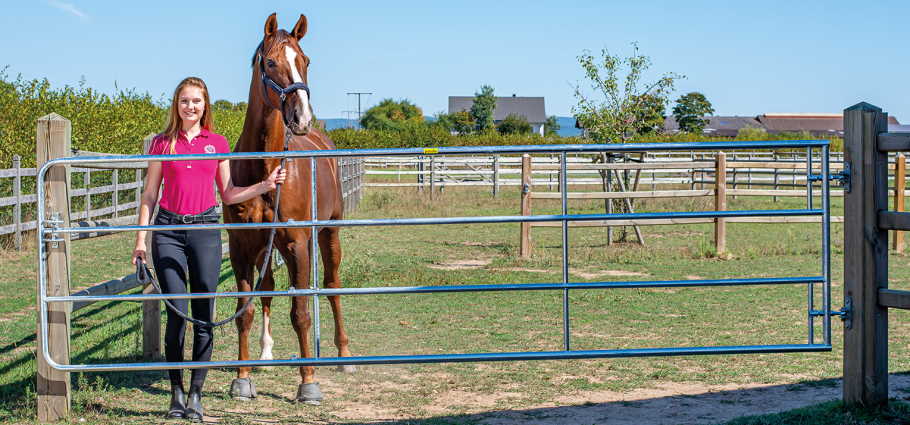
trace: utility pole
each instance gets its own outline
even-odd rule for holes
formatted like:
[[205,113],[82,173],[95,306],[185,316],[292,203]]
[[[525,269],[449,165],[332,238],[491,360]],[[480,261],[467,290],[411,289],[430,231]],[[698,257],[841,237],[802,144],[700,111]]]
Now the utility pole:
[[358,103],[358,107],[357,111],[358,115],[358,121],[359,123],[362,117],[361,108],[361,99],[362,95],[371,95],[374,93],[370,92],[348,92],[347,95],[356,95],[357,97]]

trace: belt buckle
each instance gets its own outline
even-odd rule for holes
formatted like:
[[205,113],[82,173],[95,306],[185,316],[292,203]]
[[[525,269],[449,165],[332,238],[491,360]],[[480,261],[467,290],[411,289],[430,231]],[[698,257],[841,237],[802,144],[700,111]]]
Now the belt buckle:
[[194,221],[194,217],[190,215],[184,215],[180,216],[180,221],[184,224],[192,224]]

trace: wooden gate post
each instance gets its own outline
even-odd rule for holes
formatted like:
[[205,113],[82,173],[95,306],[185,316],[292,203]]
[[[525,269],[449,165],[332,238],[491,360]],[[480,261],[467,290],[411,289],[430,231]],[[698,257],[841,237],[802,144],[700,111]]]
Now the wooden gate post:
[[[522,177],[520,189],[521,191],[521,215],[525,216],[530,215],[531,205],[531,199],[532,179],[531,168],[532,164],[531,157],[527,154],[522,154]],[[519,253],[521,258],[529,258],[531,253],[530,222],[522,222],[520,228],[520,251]]]
[[[715,185],[715,211],[726,211],[726,156],[724,152],[718,152],[716,156]],[[724,218],[719,217],[715,219],[715,245],[716,253],[719,257],[726,252],[726,223]]]
[[[163,358],[161,347],[161,302],[158,300],[147,300],[142,302],[143,358],[145,361],[155,361]],[[152,233],[148,232],[146,239],[146,251],[149,259],[152,259]],[[148,154],[151,143],[155,135],[152,134],[146,137],[143,142],[143,154]],[[143,290],[144,294],[156,293],[153,285],[147,284]],[[141,193],[143,185],[143,181],[140,176],[142,171],[137,168],[137,180],[140,185],[139,192]],[[150,217],[154,218],[155,210],[150,211]],[[154,264],[149,264],[150,269],[154,269]],[[139,209],[139,205],[137,205],[137,213]]]
[[887,115],[879,108],[866,103],[860,103],[844,110],[845,148],[845,162],[851,166],[851,190],[845,193],[844,246],[844,277],[846,305],[852,305],[852,315],[844,332],[844,374],[843,395],[845,404],[861,404],[869,407],[888,403],[888,371],[887,344],[888,319],[887,308],[878,304],[878,290],[887,287],[888,247],[888,232],[878,227],[878,212],[888,210],[887,155],[877,150],[877,134],[887,131]]
[[[68,373],[51,368],[44,359],[40,335],[37,336],[37,416],[39,422],[54,422],[64,418],[69,414],[71,399],[71,388],[70,377]],[[72,131],[70,121],[55,113],[38,118],[36,140],[36,164],[39,169],[50,160],[71,155],[71,137]],[[70,234],[63,234],[60,242],[47,244],[47,272],[46,279],[48,296],[70,296]],[[69,166],[57,166],[48,171],[45,183],[46,205],[46,218],[51,218],[54,213],[63,222],[58,225],[62,227],[70,227],[70,209],[68,191],[70,184]],[[64,303],[53,303],[48,305],[48,347],[55,363],[69,364],[70,316],[71,305]]]

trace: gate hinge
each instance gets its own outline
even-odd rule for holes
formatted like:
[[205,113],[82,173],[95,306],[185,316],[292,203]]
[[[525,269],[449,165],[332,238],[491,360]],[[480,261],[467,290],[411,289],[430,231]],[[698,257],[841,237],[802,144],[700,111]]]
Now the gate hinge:
[[838,312],[841,319],[844,323],[845,329],[852,329],[852,324],[853,312],[852,297],[847,295],[845,298],[845,306],[841,308]]
[[[835,173],[829,175],[829,180],[836,180],[843,187],[845,192],[849,193],[851,190],[851,175],[852,169],[850,161],[844,161],[844,168],[842,171]],[[823,176],[817,174],[810,174],[808,178],[810,182],[821,181]]]
[[56,212],[51,214],[51,218],[44,221],[44,226],[51,229],[46,230],[43,236],[43,241],[50,244],[50,248],[59,248],[59,242],[65,241],[56,230],[63,224],[62,215]]

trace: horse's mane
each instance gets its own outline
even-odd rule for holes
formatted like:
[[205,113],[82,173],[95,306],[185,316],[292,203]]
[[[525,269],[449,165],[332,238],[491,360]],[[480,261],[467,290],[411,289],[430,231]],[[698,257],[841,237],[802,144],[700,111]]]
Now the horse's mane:
[[[291,38],[290,34],[286,31],[282,29],[275,32],[272,38],[272,45],[279,45],[289,41]],[[251,67],[255,66],[257,62],[257,58],[259,54],[262,50],[265,42],[265,39],[259,43],[254,52],[252,56],[251,63]]]

